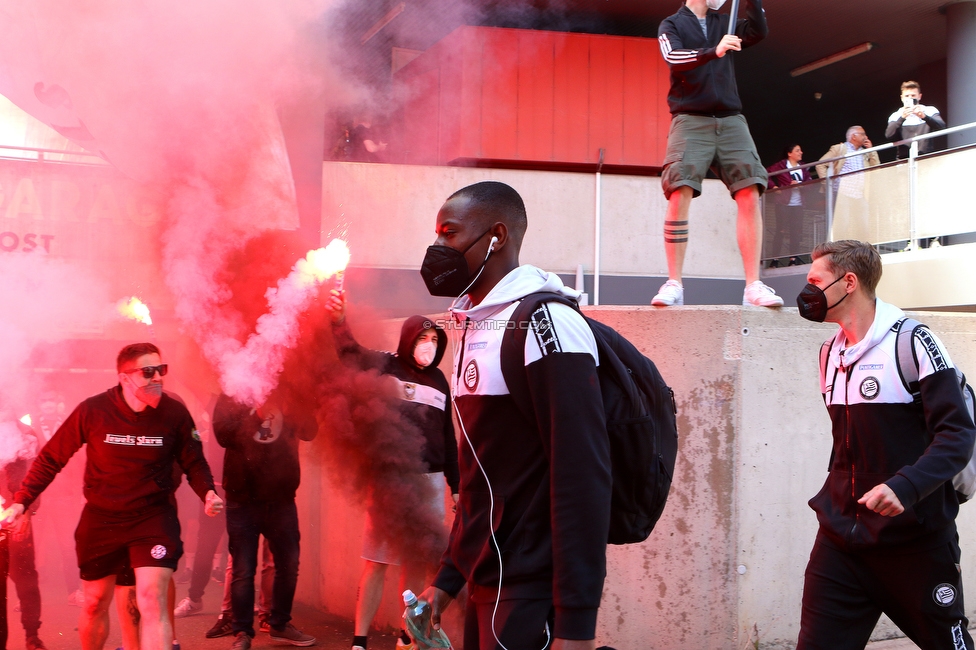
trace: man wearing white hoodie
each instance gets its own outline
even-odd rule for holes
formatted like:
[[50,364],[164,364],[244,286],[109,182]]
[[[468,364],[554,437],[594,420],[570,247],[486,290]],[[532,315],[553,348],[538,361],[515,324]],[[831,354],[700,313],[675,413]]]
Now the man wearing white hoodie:
[[439,627],[441,613],[466,583],[469,589],[463,646],[468,650],[543,650],[593,650],[597,615],[605,576],[611,481],[609,449],[597,372],[598,356],[594,335],[578,312],[562,303],[545,303],[533,315],[533,334],[526,337],[524,357],[535,417],[531,423],[522,415],[501,374],[500,349],[506,327],[521,297],[545,290],[578,299],[579,293],[564,286],[557,276],[528,265],[519,266],[519,251],[527,223],[524,204],[515,189],[490,180],[463,188],[450,197],[437,215],[435,244],[429,247],[421,272],[432,295],[459,297],[451,309],[454,343],[453,406],[460,430],[460,500],[448,547],[433,583],[420,597],[431,604],[433,622]]
[[918,402],[904,384],[896,362],[897,338],[904,312],[876,298],[875,290],[882,273],[881,257],[870,244],[851,240],[823,243],[814,250],[807,285],[796,300],[802,317],[818,322],[836,322],[840,327],[835,336],[822,346],[820,375],[823,397],[832,422],[833,446],[828,476],[822,490],[808,502],[816,512],[820,526],[805,575],[798,649],[863,649],[882,612],[921,648],[973,649],[964,608],[956,518],[960,504],[951,479],[965,467],[973,451],[976,428],[968,412],[956,371],[941,341],[923,325],[908,331],[918,367]]

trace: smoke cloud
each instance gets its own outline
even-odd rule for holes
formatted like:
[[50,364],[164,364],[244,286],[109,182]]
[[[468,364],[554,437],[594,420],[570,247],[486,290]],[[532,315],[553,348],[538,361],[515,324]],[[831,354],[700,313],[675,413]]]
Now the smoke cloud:
[[47,342],[61,339],[66,331],[97,329],[114,318],[113,305],[102,282],[77,266],[51,258],[39,252],[26,253],[7,253],[0,256],[0,305],[4,306],[0,313],[0,391],[0,406],[19,418],[34,401],[40,383],[27,363],[35,349]]
[[249,337],[246,344],[220,358],[223,391],[241,402],[253,406],[261,405],[276,386],[278,375],[282,368],[286,351],[295,347],[298,340],[298,318],[314,297],[314,291],[322,281],[344,270],[349,258],[348,250],[342,240],[333,240],[327,248],[310,251],[305,258],[299,260],[287,277],[278,282],[278,287],[267,291],[269,311],[258,318],[254,333]]
[[338,362],[326,311],[318,305],[304,318],[302,354],[289,357],[282,375],[282,394],[297,405],[308,404],[311,386],[321,435],[312,443],[314,461],[323,466],[336,487],[350,493],[354,502],[367,504],[373,520],[402,558],[435,565],[446,548],[446,533],[443,520],[427,506],[435,496],[431,484],[422,476],[427,469],[420,457],[426,438],[415,426],[401,417],[399,406],[402,402],[395,382],[373,370],[359,371]]
[[[283,110],[300,106],[324,117],[330,108],[366,99],[366,90],[340,72],[355,66],[330,64],[330,35],[311,39],[321,25],[338,22],[334,0],[214,0],[203,3],[94,0],[82,3],[0,1],[0,93],[151,190],[162,201],[161,279],[172,298],[175,316],[219,375],[222,389],[244,403],[259,404],[274,388],[282,366],[282,392],[292,395],[292,409],[316,409],[323,430],[316,447],[337,485],[349,484],[358,496],[370,495],[391,537],[407,545],[406,554],[434,560],[444,548],[443,523],[426,510],[430,489],[421,477],[423,435],[401,423],[396,399],[385,379],[373,373],[355,373],[337,363],[324,320],[302,313],[315,297],[288,278],[276,283],[302,251],[284,234],[299,229],[298,192],[282,121]],[[4,287],[16,292],[16,318],[0,318],[0,340],[14,343],[0,347],[0,390],[15,383],[33,346],[67,313],[86,314],[102,305],[109,313],[120,296],[101,295],[98,282],[49,260],[32,262],[12,276],[0,269]],[[259,282],[243,287],[249,266],[260,267]],[[32,305],[39,297],[51,307]]]
[[32,435],[25,433],[13,421],[0,421],[0,471],[11,462],[22,460],[30,460],[37,454],[37,439]]

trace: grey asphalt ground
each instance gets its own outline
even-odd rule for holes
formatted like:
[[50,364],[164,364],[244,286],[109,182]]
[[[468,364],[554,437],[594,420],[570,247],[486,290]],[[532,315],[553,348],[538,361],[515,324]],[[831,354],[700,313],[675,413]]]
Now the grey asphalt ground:
[[[40,636],[50,650],[76,650],[80,647],[77,630],[79,608],[68,604],[63,582],[59,584],[50,572],[42,572],[42,624]],[[232,642],[232,636],[207,640],[203,634],[213,625],[219,614],[223,585],[211,580],[204,596],[204,608],[202,613],[176,620],[176,631],[183,650],[210,650],[229,649]],[[315,647],[327,650],[349,650],[352,636],[352,621],[297,603],[293,614],[295,626],[318,639]],[[10,632],[7,650],[24,650],[24,638],[19,616],[15,609],[18,605],[12,583],[8,583],[8,617]],[[391,630],[383,633],[373,630],[369,636],[369,650],[394,650],[395,638]],[[917,650],[917,646],[906,638],[872,643],[867,646],[867,650]],[[253,643],[252,648],[288,648],[293,646],[272,641],[267,634],[259,632]],[[113,650],[121,644],[117,619],[113,611],[109,641],[105,646],[107,650]],[[180,583],[177,587],[177,602],[185,596],[188,585]],[[51,577],[45,582],[44,573]],[[616,650],[637,650],[623,648]]]
[[[64,586],[51,581],[44,582],[42,572],[42,625],[39,636],[50,650],[76,650],[80,647],[77,625],[80,608],[68,604]],[[230,648],[233,636],[206,640],[205,633],[219,616],[223,585],[212,580],[208,585],[203,599],[204,608],[201,613],[176,620],[176,634],[183,650],[217,650]],[[293,623],[303,631],[316,637],[318,642],[315,647],[330,650],[349,650],[353,631],[352,621],[326,613],[297,603],[293,612]],[[8,581],[8,613],[9,635],[7,650],[24,650],[24,636],[18,613],[14,611],[18,604],[12,583]],[[369,636],[369,650],[394,650],[395,636],[374,631]],[[289,648],[294,646],[272,641],[267,633],[258,633],[251,648]],[[121,645],[118,623],[113,607],[109,640],[105,650],[113,650]],[[188,584],[177,584],[177,603],[185,596]]]

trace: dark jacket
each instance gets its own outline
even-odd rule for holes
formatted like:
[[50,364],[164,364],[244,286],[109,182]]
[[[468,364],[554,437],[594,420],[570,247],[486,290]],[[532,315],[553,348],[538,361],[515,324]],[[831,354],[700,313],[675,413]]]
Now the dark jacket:
[[[906,125],[906,118],[902,117],[901,111],[894,112],[889,118],[885,133],[885,137],[889,140],[903,140],[947,128],[946,124],[938,110],[933,107],[926,107],[926,113],[924,119],[917,118],[911,119]],[[910,145],[899,145],[896,149],[898,159],[905,159],[909,157],[910,151]],[[918,141],[920,154],[932,151],[932,139]]]
[[[887,547],[936,545],[951,539],[956,533],[954,522],[959,505],[951,479],[964,468],[971,454],[976,436],[955,372],[940,341],[926,329],[920,330],[913,341],[919,365],[921,405],[914,404],[910,393],[904,388],[895,364],[896,324],[904,315],[899,309],[878,300],[875,321],[863,342],[849,347],[841,329],[831,343],[825,370],[821,369],[824,397],[833,426],[833,446],[827,479],[821,491],[809,502],[818,515],[821,534],[831,544],[848,552]],[[889,486],[906,510],[894,518],[883,516],[856,502],[861,496],[881,482]]]
[[237,503],[275,503],[293,501],[300,483],[299,440],[311,441],[317,434],[317,424],[313,416],[288,412],[284,414],[280,408],[268,406],[261,417],[255,409],[237,402],[223,393],[218,399],[213,412],[213,431],[218,442],[225,450],[222,484],[228,500]]
[[[662,53],[671,70],[671,86],[668,96],[670,113],[725,116],[741,113],[742,106],[737,89],[734,66],[735,52],[730,52],[720,59],[716,55],[716,47],[728,30],[728,16],[710,10],[706,16],[707,37],[703,33],[697,16],[684,5],[677,13],[665,19],[659,26],[658,37]],[[736,33],[742,40],[743,48],[752,46],[766,37],[768,30],[761,0],[745,0],[745,18],[737,20]]]
[[[445,332],[428,318],[416,314],[403,322],[396,354],[371,350],[359,345],[345,321],[333,326],[336,348],[343,360],[362,370],[373,369],[396,378],[400,381],[403,389],[400,411],[405,420],[417,427],[425,435],[426,442],[421,454],[429,472],[443,472],[453,495],[457,494],[459,487],[458,453],[451,412],[450,389],[446,378],[438,366],[446,352],[447,340]],[[424,330],[432,328],[438,332],[438,342],[434,359],[428,367],[422,369],[414,362],[413,353],[415,340]]]
[[81,403],[61,426],[35,459],[13,501],[29,507],[82,445],[87,445],[87,457],[84,478],[84,495],[89,506],[104,512],[134,514],[141,510],[168,507],[174,488],[174,460],[188,477],[189,484],[202,500],[215,485],[191,416],[185,406],[164,392],[157,408],[148,407],[142,412],[134,412],[125,402],[120,385]]
[[494,602],[501,581],[501,598],[553,599],[555,614],[553,636],[568,639],[593,639],[604,584],[611,484],[609,446],[597,371],[596,344],[588,324],[574,309],[562,304],[546,304],[544,318],[527,338],[525,353],[526,371],[535,418],[526,418],[509,392],[500,369],[502,331],[522,297],[538,291],[551,291],[575,298],[580,294],[564,286],[557,276],[525,264],[506,275],[476,307],[465,296],[453,312],[463,333],[455,329],[455,371],[452,387],[465,441],[460,442],[461,496],[448,548],[433,584],[453,596],[468,582],[474,603]]
[[[779,187],[790,187],[794,178],[790,172],[775,174],[773,172],[784,170],[788,168],[787,164],[788,160],[785,158],[768,167],[769,177],[767,188],[772,189]],[[772,194],[768,194],[767,197],[772,197],[775,203],[783,205],[788,205],[791,197],[791,193],[785,190],[781,190]],[[812,180],[810,168],[806,167],[798,171],[802,172],[802,178],[801,182],[805,183]]]

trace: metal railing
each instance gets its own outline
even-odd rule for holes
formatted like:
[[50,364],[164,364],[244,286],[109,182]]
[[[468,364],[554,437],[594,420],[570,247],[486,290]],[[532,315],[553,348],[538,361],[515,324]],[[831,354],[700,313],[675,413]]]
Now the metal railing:
[[[67,162],[75,164],[108,164],[101,156],[83,150],[77,151],[58,149],[40,148],[15,145],[6,145],[0,144],[0,159],[15,160],[25,160],[41,162],[52,162],[56,163]],[[7,151],[18,152],[28,152],[31,156],[3,154]],[[66,160],[60,157],[68,157]]]
[[[782,258],[806,254],[812,249],[809,243],[817,244],[833,238],[838,197],[838,189],[845,180],[849,183],[877,170],[904,167],[907,171],[907,234],[894,239],[906,242],[905,249],[919,246],[919,160],[926,160],[974,149],[976,144],[919,155],[919,142],[926,140],[976,128],[976,121],[902,140],[850,152],[842,156],[827,158],[770,173],[770,176],[789,173],[795,170],[826,166],[826,177],[797,184],[771,189],[765,193],[763,201],[763,215],[770,216],[769,204],[782,205],[788,201],[787,193],[800,192],[802,196],[803,216],[795,209],[791,219],[804,219],[802,250],[797,250],[796,237],[792,236],[793,250],[764,250],[763,260]],[[834,174],[835,163],[854,157],[894,148],[901,146],[909,146],[909,158],[875,167],[859,169],[841,174]],[[776,223],[765,239],[774,244],[783,237],[784,223]],[[788,223],[784,225],[794,235],[798,224]],[[870,241],[874,244],[883,244],[887,241]],[[784,213],[787,211],[778,209],[776,213]],[[821,199],[823,203],[822,213],[820,207]],[[975,219],[972,230],[976,230]],[[780,214],[773,217],[780,220]]]

